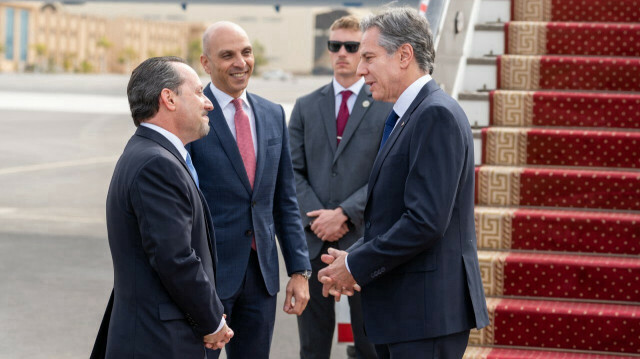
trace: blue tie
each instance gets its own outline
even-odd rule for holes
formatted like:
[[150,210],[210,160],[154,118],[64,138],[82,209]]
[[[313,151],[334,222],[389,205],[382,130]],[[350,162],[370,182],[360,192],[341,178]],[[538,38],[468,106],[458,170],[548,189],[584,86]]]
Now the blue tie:
[[187,166],[194,180],[199,189],[199,181],[197,173],[195,168],[193,165],[191,157],[189,153],[187,151],[186,162]]
[[383,135],[380,146],[379,151],[381,150],[392,132],[399,118],[397,114],[393,109],[385,122],[385,125]]

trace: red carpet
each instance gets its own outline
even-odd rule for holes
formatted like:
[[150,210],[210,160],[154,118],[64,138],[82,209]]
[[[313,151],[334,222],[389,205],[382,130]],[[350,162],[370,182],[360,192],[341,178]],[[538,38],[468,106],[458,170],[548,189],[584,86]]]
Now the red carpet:
[[640,354],[640,319],[636,306],[630,305],[588,303],[580,302],[546,301],[510,299],[491,299],[487,302],[493,324],[490,331],[474,332],[469,341],[484,345],[521,346],[545,348],[613,352],[617,353]]
[[497,90],[490,92],[490,124],[500,126],[566,126],[619,128],[640,129],[640,95],[634,94],[603,93],[567,92],[545,91],[530,92]]
[[505,23],[505,54],[526,55],[546,54],[551,55],[587,55],[610,56],[640,56],[640,25],[619,23],[583,23],[561,22],[525,22],[517,21]]
[[479,263],[492,324],[479,331],[472,331],[465,359],[513,359],[536,358],[604,359],[640,357],[640,0],[511,0],[511,21],[505,25],[505,55],[496,58],[497,88],[489,94],[489,125],[480,135],[482,164],[476,168],[476,201],[475,218]]
[[568,21],[587,22],[639,22],[640,16],[640,0],[511,0],[511,19],[518,21],[555,21],[564,22]]
[[569,129],[521,129],[493,127],[482,129],[482,141],[483,147],[482,162],[486,164],[505,165],[534,165],[632,168],[640,168],[640,132],[604,131]]
[[544,209],[513,209],[482,207],[477,207],[475,215],[476,219],[476,229],[479,249],[494,250],[507,250],[577,252],[626,255],[640,256],[640,214],[593,211],[576,211]]
[[628,359],[637,358],[637,356],[607,355],[579,353],[564,352],[537,350],[521,350],[515,349],[470,347],[465,354],[463,359]]
[[[640,92],[640,58],[592,57],[566,56],[533,56],[505,55],[497,57],[498,71],[497,79],[498,87],[502,89],[519,90],[535,90],[544,89],[567,90],[586,90]],[[524,77],[524,72],[530,76]]]
[[607,257],[521,253],[512,253],[507,256],[504,266],[504,295],[539,297],[602,300],[633,302],[640,302],[640,258],[617,258]]
[[480,205],[517,206],[517,205],[530,206],[563,207],[628,210],[640,211],[640,171],[601,171],[540,168],[529,168],[481,166],[476,169],[476,203]]

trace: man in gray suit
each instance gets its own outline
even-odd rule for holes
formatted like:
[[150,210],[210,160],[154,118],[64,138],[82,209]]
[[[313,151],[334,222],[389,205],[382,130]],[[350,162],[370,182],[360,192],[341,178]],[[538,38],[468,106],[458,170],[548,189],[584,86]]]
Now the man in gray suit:
[[[369,88],[356,73],[359,57],[358,49],[361,36],[358,18],[347,16],[337,20],[332,24],[328,43],[334,74],[333,82],[297,100],[289,122],[290,144],[299,204],[309,250],[313,273],[317,273],[325,266],[319,258],[331,248],[346,249],[363,235],[363,211],[365,206],[367,181],[377,153],[383,130],[385,119],[391,110],[391,104],[373,101]],[[298,318],[298,322],[302,359],[329,359],[335,323],[334,299],[322,297],[322,284],[314,278],[309,284],[311,298],[305,311]],[[357,294],[349,298],[353,334],[358,358],[376,358],[375,349],[364,335],[360,298]]]

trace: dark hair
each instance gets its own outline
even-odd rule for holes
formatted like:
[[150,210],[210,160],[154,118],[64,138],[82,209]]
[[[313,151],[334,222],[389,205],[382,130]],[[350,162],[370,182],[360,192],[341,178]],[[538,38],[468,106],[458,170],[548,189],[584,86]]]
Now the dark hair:
[[177,69],[172,63],[187,63],[182,58],[171,56],[164,57],[155,57],[147,59],[134,69],[127,87],[127,95],[132,116],[135,126],[138,127],[140,123],[156,115],[159,109],[159,97],[163,89],[169,89],[179,94],[179,87],[183,84],[184,80]]
[[408,44],[412,46],[416,60],[421,70],[429,74],[433,73],[435,54],[433,39],[429,24],[425,16],[420,15],[416,9],[405,7],[400,7],[396,8],[389,8],[381,14],[375,15],[370,15],[361,21],[361,29],[363,33],[370,28],[378,28],[380,32],[378,44],[384,48],[389,55],[395,53],[399,47],[404,44]]

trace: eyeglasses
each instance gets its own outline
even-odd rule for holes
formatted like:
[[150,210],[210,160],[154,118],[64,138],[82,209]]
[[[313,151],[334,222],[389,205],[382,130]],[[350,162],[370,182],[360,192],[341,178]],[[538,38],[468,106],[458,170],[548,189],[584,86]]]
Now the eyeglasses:
[[360,43],[359,42],[349,41],[345,42],[335,41],[328,41],[328,49],[329,51],[334,53],[339,52],[341,47],[344,45],[345,49],[348,53],[355,53],[358,51]]

